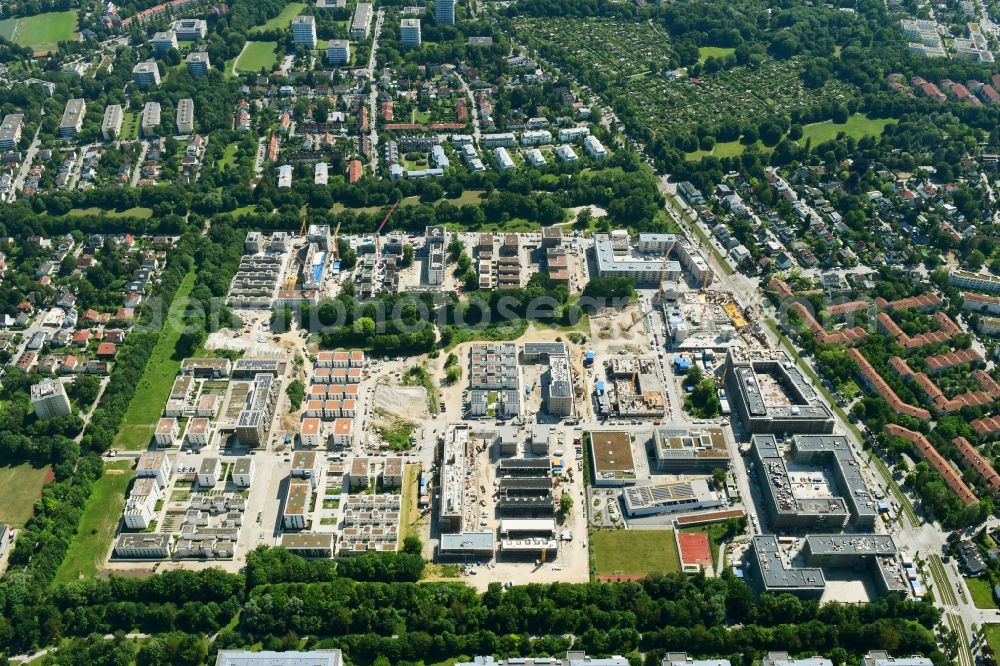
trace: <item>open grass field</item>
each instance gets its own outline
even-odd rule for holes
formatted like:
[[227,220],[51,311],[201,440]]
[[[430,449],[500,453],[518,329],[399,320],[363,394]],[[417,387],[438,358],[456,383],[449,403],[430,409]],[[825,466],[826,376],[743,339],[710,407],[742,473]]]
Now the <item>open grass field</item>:
[[731,47],[719,47],[705,46],[703,47],[699,47],[699,62],[704,63],[709,57],[720,58],[724,57],[733,53],[735,49]]
[[149,208],[143,207],[134,207],[123,211],[107,210],[95,207],[88,208],[75,208],[70,210],[66,215],[71,216],[98,215],[105,215],[109,217],[134,217],[142,219],[147,219],[151,217],[153,211]]
[[599,576],[622,575],[642,575],[669,573],[680,570],[680,560],[672,530],[628,530],[606,531],[600,530],[591,533],[590,545],[595,563],[595,574]]
[[288,28],[293,18],[299,15],[306,6],[303,2],[294,2],[285,6],[277,16],[269,20],[261,26],[254,27],[250,32],[252,33]]
[[275,51],[278,43],[269,41],[248,41],[243,51],[237,60],[235,68],[238,72],[258,73],[262,68],[268,72],[272,71],[278,61]]
[[887,125],[896,121],[889,119],[873,119],[861,114],[854,114],[849,117],[845,124],[837,124],[832,121],[827,121],[805,125],[803,129],[803,136],[799,143],[809,140],[815,145],[836,138],[839,132],[844,132],[849,136],[856,138],[862,138],[866,136],[880,136]]
[[124,115],[120,139],[124,141],[137,139],[139,134],[140,120],[140,114],[135,112],[130,112],[126,111]]
[[33,504],[41,495],[42,490],[49,472],[49,467],[35,468],[27,463],[11,465],[6,461],[0,460],[0,505],[0,524],[7,524],[20,527],[33,515]]
[[[707,156],[711,155],[720,158],[741,156],[748,147],[739,140],[726,142],[717,142],[711,151],[699,150],[685,154],[685,159],[691,161],[698,161]],[[762,142],[757,142],[757,147],[765,151],[771,150],[770,148],[763,146]]]
[[227,145],[223,151],[223,155],[220,161],[220,167],[224,170],[236,165],[236,154],[238,147],[238,143],[234,142]]
[[400,546],[402,546],[402,540],[409,536],[420,536],[420,531],[419,490],[420,464],[406,464],[403,469],[403,482],[401,490],[402,502],[400,517]]
[[58,12],[50,12],[22,18],[13,18],[0,21],[0,36],[21,46],[29,48],[35,51],[57,51],[59,41],[71,41],[77,39],[77,10],[72,10]]
[[977,608],[984,609],[994,609],[998,608],[997,602],[994,598],[992,587],[988,579],[974,578],[966,578],[966,583],[968,587],[974,603]]
[[121,427],[114,442],[114,448],[126,450],[145,450],[148,446],[180,365],[180,360],[173,357],[177,343],[182,332],[179,320],[195,281],[195,273],[190,271],[182,282],[170,307],[164,328],[153,350],[137,389],[130,402]]
[[987,642],[994,654],[1000,654],[1000,624],[985,624],[983,627],[983,632]]
[[132,461],[118,461],[105,464],[105,475],[94,484],[92,493],[86,504],[77,532],[56,575],[55,583],[76,581],[80,576],[90,576],[99,572],[103,564],[116,531],[125,502],[125,492],[133,477],[131,471]]

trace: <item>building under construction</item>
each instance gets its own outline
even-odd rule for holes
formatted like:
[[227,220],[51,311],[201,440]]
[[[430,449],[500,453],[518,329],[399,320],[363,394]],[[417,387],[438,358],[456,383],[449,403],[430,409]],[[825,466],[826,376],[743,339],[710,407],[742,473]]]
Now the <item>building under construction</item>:
[[610,394],[611,401],[619,415],[631,417],[649,417],[664,416],[665,402],[662,384],[656,372],[656,361],[632,355],[619,355],[612,358],[606,362],[606,374],[611,387]]

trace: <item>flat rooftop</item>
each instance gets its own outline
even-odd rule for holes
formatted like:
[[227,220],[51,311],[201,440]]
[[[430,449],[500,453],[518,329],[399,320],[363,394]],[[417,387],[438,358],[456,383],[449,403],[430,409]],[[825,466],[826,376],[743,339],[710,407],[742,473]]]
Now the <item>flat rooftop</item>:
[[591,446],[595,467],[598,473],[634,473],[634,463],[631,448],[631,436],[628,432],[620,431],[591,431]]

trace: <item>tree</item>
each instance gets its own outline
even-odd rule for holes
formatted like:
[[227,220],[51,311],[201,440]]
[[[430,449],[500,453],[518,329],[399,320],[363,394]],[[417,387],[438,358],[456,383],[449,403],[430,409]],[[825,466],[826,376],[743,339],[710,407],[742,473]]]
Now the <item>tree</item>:
[[456,366],[447,367],[445,379],[447,384],[452,385],[458,382],[462,376],[462,372],[460,367],[456,365]]
[[300,408],[305,395],[305,387],[302,381],[296,379],[289,383],[286,389],[286,393],[289,399],[292,412],[297,412]]
[[414,258],[414,249],[412,244],[406,243],[403,247],[402,261],[401,263],[402,267],[408,267],[412,266]]
[[563,493],[560,497],[559,508],[560,514],[563,519],[570,514],[574,504],[573,497],[568,493]]
[[724,468],[718,467],[712,471],[713,483],[717,490],[722,490],[725,486],[726,476],[726,472]]

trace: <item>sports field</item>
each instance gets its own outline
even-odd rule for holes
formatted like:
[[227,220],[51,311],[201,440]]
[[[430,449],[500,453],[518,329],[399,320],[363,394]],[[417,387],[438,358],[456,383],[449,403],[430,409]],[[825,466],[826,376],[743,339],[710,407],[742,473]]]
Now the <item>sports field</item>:
[[590,542],[597,576],[644,576],[680,571],[680,562],[672,530],[624,530],[608,531],[600,530],[591,533]]
[[264,25],[255,27],[251,29],[250,33],[275,30],[288,28],[293,18],[299,15],[306,6],[303,2],[294,2],[285,6],[277,16],[267,21]]
[[258,73],[262,68],[268,72],[272,71],[278,59],[275,50],[278,43],[269,41],[248,41],[235,66],[237,72]]
[[77,39],[77,10],[71,10],[60,12],[51,12],[28,17],[6,19],[0,22],[0,36],[21,46],[27,47],[35,51],[57,51],[59,41],[71,41]]
[[49,471],[47,467],[35,468],[28,464],[10,465],[0,460],[0,497],[0,524],[7,524],[15,526],[22,526],[33,514],[33,504],[40,496]]

